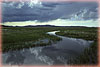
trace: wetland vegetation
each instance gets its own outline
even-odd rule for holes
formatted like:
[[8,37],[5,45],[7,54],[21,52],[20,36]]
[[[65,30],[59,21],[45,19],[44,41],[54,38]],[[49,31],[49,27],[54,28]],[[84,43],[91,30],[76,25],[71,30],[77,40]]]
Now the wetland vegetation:
[[[48,32],[57,29],[55,28],[48,28],[42,27],[44,28],[40,27],[35,27],[37,28],[33,27],[26,28],[24,27],[6,27],[2,29],[3,32],[2,37],[3,43],[2,41],[3,45],[2,48],[3,52],[11,50],[13,50],[25,48],[33,47],[38,46],[42,46],[49,45],[53,42],[55,42],[61,40],[61,38],[54,36],[46,34],[46,32]],[[47,43],[45,43],[40,40],[44,40],[42,39],[47,39],[50,41]],[[42,43],[37,43],[40,42]]]
[[66,28],[62,30],[61,31],[56,33],[57,34],[63,36],[74,38],[78,38],[87,40],[91,41],[95,41],[90,45],[90,47],[85,49],[83,53],[81,55],[74,59],[69,59],[68,63],[71,64],[77,64],[75,65],[80,64],[88,64],[86,65],[91,64],[97,64],[98,60],[98,53],[97,55],[98,51],[98,44],[97,46],[98,42],[97,43],[98,39],[98,29],[96,28],[67,28],[69,29]]
[[51,35],[46,34],[47,32],[54,31],[59,31],[57,30],[61,31],[56,33],[58,35],[59,35],[72,38],[77,38],[91,41],[95,41],[89,46],[91,47],[86,48],[83,53],[79,56],[73,59],[69,59],[68,63],[71,64],[96,64],[97,62],[97,56],[98,58],[97,51],[98,53],[97,49],[98,51],[97,47],[97,43],[98,39],[97,41],[98,33],[97,35],[98,29],[93,27],[94,28],[90,27],[3,27],[2,32],[3,30],[2,39],[3,43],[2,48],[3,52],[6,52],[10,50],[16,50],[26,48],[35,47],[42,46],[51,45],[52,43],[56,43],[58,41],[62,40],[61,38]]

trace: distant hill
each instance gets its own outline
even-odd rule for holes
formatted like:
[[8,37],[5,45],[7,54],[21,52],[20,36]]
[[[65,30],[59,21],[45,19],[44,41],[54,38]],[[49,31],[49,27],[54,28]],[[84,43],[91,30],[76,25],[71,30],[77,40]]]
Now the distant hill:
[[23,27],[59,27],[61,26],[49,25],[37,25],[35,26],[29,25]]
[[13,26],[1,25],[3,27],[13,27]]
[[[21,26],[12,26],[2,25],[2,27],[81,27],[79,28],[83,27],[87,27],[85,26],[61,26],[49,25],[37,25],[33,26],[33,25]],[[95,28],[97,27],[92,27]]]
[[2,25],[2,27],[59,27],[61,26],[49,25],[37,25],[33,26],[33,25],[21,26],[12,26]]

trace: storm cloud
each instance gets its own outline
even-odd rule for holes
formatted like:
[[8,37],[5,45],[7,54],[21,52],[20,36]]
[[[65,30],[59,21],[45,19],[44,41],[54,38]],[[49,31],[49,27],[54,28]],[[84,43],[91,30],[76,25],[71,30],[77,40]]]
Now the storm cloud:
[[59,19],[63,19],[76,20],[92,20],[90,19],[94,20],[98,18],[98,3],[94,2],[39,2],[38,4],[34,4],[25,2],[3,2],[2,5],[2,19],[3,17],[2,21],[5,22],[12,22],[16,21],[14,22],[23,21],[34,21],[36,20],[40,22],[46,22]]

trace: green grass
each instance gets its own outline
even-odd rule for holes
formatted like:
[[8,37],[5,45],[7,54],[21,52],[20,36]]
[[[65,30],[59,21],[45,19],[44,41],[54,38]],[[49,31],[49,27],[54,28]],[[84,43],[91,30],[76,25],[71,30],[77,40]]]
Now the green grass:
[[[39,46],[44,46],[52,44],[51,43],[51,42],[55,42],[61,40],[61,38],[54,36],[53,36],[46,34],[47,32],[55,30],[57,28],[49,28],[45,27],[47,28],[43,27],[27,27],[29,28],[21,27],[5,27],[1,30],[3,31],[2,37],[3,43],[2,41],[3,45],[2,48],[3,52],[5,52],[11,50],[15,50],[19,49],[32,47]],[[47,39],[47,37],[50,41],[47,43],[33,44],[36,42],[43,39]]]
[[75,27],[77,28],[69,28],[61,29],[60,32],[55,33],[62,36],[64,36],[74,38],[79,38],[87,40],[90,40],[97,41],[97,36],[98,38],[97,31],[98,31],[97,28],[81,28]]

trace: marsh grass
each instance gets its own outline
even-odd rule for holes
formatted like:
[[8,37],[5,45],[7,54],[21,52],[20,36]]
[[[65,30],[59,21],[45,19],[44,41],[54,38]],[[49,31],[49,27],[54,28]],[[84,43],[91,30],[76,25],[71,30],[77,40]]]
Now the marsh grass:
[[56,33],[57,34],[63,36],[74,38],[79,38],[87,40],[90,40],[97,41],[98,33],[96,32],[98,32],[97,28],[66,28],[62,30],[61,31]]
[[[61,38],[54,36],[46,34],[46,32],[48,32],[57,29],[55,28],[49,28],[45,27],[47,28],[43,27],[27,27],[29,28],[25,27],[3,27],[2,31],[3,31],[2,37],[3,43],[2,41],[3,45],[2,48],[3,52],[5,52],[11,50],[15,50],[19,49],[32,47],[43,46],[50,45],[52,42],[57,43],[55,42],[61,40]],[[33,43],[40,41],[38,40],[46,39],[47,37],[50,41],[47,43],[43,43],[35,44]]]
[[85,49],[83,53],[81,55],[74,58],[69,58],[68,62],[67,63],[71,65],[97,65],[98,63],[98,56],[97,51],[98,53],[97,49],[98,51],[97,47],[97,43],[95,41],[90,47]]
[[98,38],[98,29],[96,28],[68,28],[70,29],[66,28],[62,30],[60,31],[62,32],[57,32],[56,34],[63,36],[74,38],[78,38],[87,40],[91,41],[95,41],[89,46],[91,47],[86,48],[84,51],[81,55],[74,58],[69,58],[69,59],[67,63],[73,65],[71,64],[76,65],[85,65],[83,64],[88,65],[93,64],[91,65],[99,63],[98,62],[98,54],[97,56],[98,50],[97,52],[98,48],[97,46]]

